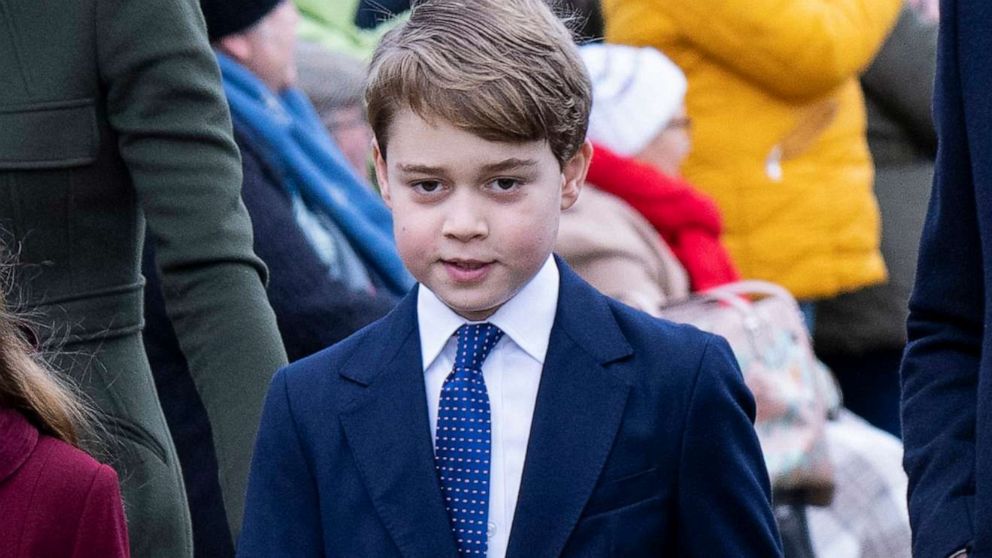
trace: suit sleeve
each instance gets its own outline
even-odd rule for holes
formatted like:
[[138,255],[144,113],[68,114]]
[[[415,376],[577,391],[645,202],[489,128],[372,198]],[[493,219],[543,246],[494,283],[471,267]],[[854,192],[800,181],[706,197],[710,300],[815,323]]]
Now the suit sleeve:
[[869,63],[891,27],[902,4],[901,0],[755,0],[744,2],[737,0],[648,0],[655,10],[664,10],[687,40],[697,48],[733,71],[761,84],[766,89],[786,98],[806,98],[822,96],[856,75]]
[[230,118],[220,84],[218,67],[208,44],[202,16],[195,0],[98,0],[95,16],[100,79],[106,90],[108,116],[156,246],[167,310],[211,421],[217,451],[221,485],[233,534],[238,533],[251,448],[264,394],[272,373],[286,360],[273,315],[264,294],[265,268],[253,254],[250,222],[240,197],[240,161],[231,134]]
[[966,135],[958,60],[955,1],[951,0],[942,5],[935,112],[939,141],[934,187],[921,241],[916,283],[910,302],[908,326],[909,341],[902,364],[904,463],[909,479],[909,509],[914,538],[914,555],[944,557],[969,544],[973,537],[972,512],[975,480],[977,389],[983,331],[984,301],[983,275],[974,184]]
[[238,546],[237,557],[242,558],[266,558],[274,556],[288,558],[323,557],[322,532],[316,482],[300,440],[293,415],[285,371],[281,370],[274,378],[267,397],[253,457],[247,496],[244,526]]
[[78,523],[77,537],[71,558],[127,558],[129,554],[129,544],[122,499],[118,485],[118,478],[114,470],[102,464],[95,474],[83,506],[83,511]]
[[678,500],[678,555],[690,557],[731,556],[762,558],[781,557],[783,552],[771,505],[770,482],[754,427],[755,404],[729,347],[724,339],[712,335],[703,354],[685,422],[679,471]]

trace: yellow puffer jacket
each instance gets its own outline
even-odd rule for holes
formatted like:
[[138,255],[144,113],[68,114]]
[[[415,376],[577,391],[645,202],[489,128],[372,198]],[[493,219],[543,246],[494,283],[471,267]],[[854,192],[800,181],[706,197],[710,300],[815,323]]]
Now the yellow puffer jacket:
[[864,104],[856,74],[873,58],[898,14],[902,0],[603,0],[608,42],[657,47],[681,67],[688,77],[687,109],[692,120],[693,150],[682,169],[687,179],[714,197],[724,213],[727,246],[745,277],[765,279],[787,286],[799,299],[823,298],[883,281],[887,273],[879,251],[880,231],[879,214],[872,189],[873,169],[866,142]]

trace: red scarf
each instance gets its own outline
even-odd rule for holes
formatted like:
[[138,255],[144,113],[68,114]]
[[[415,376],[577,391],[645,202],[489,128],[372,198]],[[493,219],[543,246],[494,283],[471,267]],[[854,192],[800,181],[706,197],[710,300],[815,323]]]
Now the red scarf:
[[688,272],[693,291],[698,291],[739,280],[740,276],[720,238],[722,231],[722,222],[719,210],[714,201],[683,180],[667,176],[654,168],[631,158],[623,157],[597,144],[587,178],[591,184],[624,200],[644,216],[660,234]]

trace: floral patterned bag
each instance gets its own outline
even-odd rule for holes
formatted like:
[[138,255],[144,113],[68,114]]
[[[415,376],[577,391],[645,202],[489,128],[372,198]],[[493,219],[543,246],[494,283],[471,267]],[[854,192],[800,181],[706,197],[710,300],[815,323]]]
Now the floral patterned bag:
[[833,468],[828,454],[825,427],[829,412],[840,407],[839,391],[829,371],[814,355],[809,335],[796,300],[782,287],[762,281],[742,281],[714,288],[695,295],[688,300],[662,309],[661,317],[676,322],[687,323],[724,337],[728,340],[743,372],[745,381],[755,397],[757,409],[755,427],[763,452],[775,493],[801,494],[808,503],[822,505],[829,504],[833,491]]

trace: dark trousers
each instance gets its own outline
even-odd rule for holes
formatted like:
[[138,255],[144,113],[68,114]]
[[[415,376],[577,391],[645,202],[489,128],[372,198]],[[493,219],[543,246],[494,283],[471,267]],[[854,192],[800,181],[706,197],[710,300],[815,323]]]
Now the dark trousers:
[[902,349],[888,349],[875,351],[860,355],[820,355],[822,360],[831,368],[840,385],[843,395],[845,407],[865,419],[874,426],[901,438],[900,407],[900,385],[899,370],[902,353]]

